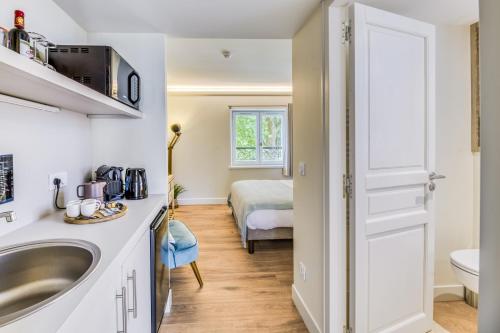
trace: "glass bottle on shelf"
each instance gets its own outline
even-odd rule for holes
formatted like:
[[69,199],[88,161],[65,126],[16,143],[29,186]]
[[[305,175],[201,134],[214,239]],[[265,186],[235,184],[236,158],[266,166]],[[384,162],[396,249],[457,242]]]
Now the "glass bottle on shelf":
[[20,54],[29,58],[33,58],[33,55],[30,43],[30,38],[28,33],[24,29],[25,21],[24,16],[24,12],[20,10],[16,10],[15,13],[14,24],[15,28],[11,29],[9,32],[9,48],[14,51]]

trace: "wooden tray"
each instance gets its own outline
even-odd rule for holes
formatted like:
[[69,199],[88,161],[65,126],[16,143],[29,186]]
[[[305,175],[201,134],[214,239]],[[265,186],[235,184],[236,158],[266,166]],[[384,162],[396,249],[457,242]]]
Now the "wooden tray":
[[91,218],[82,216],[74,218],[68,217],[65,213],[64,218],[64,222],[71,224],[81,224],[79,225],[88,224],[92,224],[105,222],[117,219],[124,216],[128,212],[128,208],[125,204],[119,203],[108,203],[105,208],[117,208],[120,210],[114,214],[109,216],[105,216],[98,210]]

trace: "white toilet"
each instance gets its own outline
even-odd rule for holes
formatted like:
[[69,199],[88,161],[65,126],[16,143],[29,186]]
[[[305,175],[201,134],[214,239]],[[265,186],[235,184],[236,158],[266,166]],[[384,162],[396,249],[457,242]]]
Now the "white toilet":
[[[477,307],[477,297],[479,289],[479,249],[466,249],[464,250],[459,250],[455,251],[450,254],[450,261],[456,277],[466,288],[466,302],[469,304]],[[475,294],[470,295],[470,291]]]

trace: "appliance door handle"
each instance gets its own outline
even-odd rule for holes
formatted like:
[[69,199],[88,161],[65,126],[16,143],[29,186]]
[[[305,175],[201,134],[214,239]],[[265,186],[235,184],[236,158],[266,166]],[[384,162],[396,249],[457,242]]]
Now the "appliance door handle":
[[117,330],[117,333],[127,333],[127,315],[128,315],[126,303],[126,288],[122,286],[121,294],[117,294],[116,296],[116,300],[121,300],[121,304],[122,322],[122,330]]
[[164,206],[157,215],[151,224],[150,227],[151,230],[155,231],[160,228],[161,225],[166,216],[167,216],[168,210],[166,206]]
[[[136,104],[140,99],[140,78],[138,74],[134,72],[132,72],[128,77],[128,98],[131,103]],[[135,78],[137,83],[136,88],[137,86],[136,94],[136,98],[133,98],[132,95],[132,79]]]
[[129,313],[133,313],[133,318],[137,318],[137,289],[136,280],[137,282],[136,275],[136,270],[134,269],[132,273],[132,276],[128,275],[127,278],[127,283],[132,280],[132,292],[133,290],[132,299],[132,307],[129,307],[128,310]]

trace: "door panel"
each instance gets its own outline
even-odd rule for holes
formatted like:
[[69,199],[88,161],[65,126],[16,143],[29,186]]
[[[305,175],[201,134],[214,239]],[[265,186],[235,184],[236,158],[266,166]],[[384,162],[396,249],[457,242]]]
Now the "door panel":
[[434,170],[434,26],[355,3],[350,9],[350,17],[354,32],[350,55],[351,61],[351,121],[354,145],[351,153],[354,181],[352,216],[353,237],[351,257],[353,270],[353,302],[354,328],[356,333],[379,332],[422,333],[430,330],[432,326],[432,299],[434,264],[434,243],[433,198],[427,187],[430,172]]
[[389,327],[396,322],[400,322],[422,314],[425,310],[423,302],[424,274],[423,264],[425,256],[425,231],[423,226],[375,236],[368,241],[369,263],[370,267],[369,274],[369,332],[379,331]]
[[122,274],[123,284],[126,288],[127,296],[126,298],[127,310],[128,333],[136,333],[151,332],[151,298],[150,255],[150,234],[148,229],[142,236],[122,266],[123,273]]
[[425,56],[425,38],[378,27],[369,28],[367,44],[369,45],[368,52],[369,107],[369,169],[423,168],[425,160],[425,114],[419,111],[425,109]]

